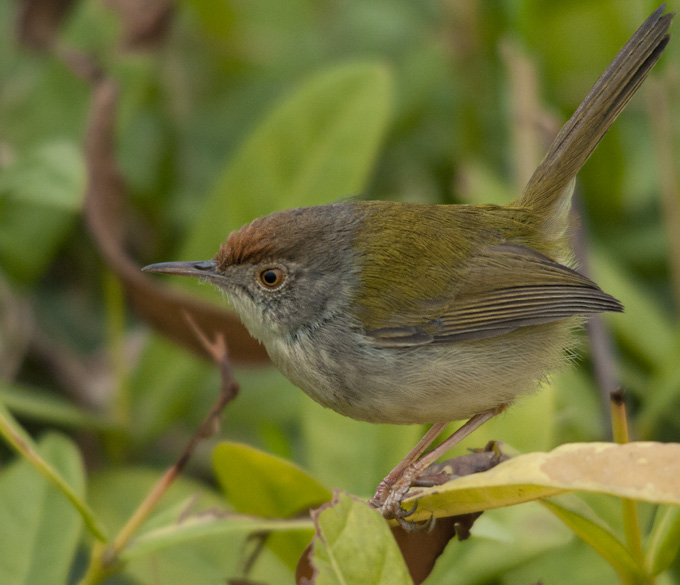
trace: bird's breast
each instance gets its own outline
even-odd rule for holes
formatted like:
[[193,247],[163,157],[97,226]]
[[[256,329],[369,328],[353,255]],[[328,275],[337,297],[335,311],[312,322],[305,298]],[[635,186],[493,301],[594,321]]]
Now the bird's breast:
[[485,340],[446,344],[435,344],[406,348],[376,348],[360,331],[348,330],[340,323],[331,323],[302,335],[272,340],[265,344],[272,360],[284,375],[317,402],[341,414],[358,420],[396,424],[421,424],[465,419],[485,410],[513,402],[518,395],[533,393],[549,372],[562,364],[573,324],[568,320],[523,328],[508,334]]

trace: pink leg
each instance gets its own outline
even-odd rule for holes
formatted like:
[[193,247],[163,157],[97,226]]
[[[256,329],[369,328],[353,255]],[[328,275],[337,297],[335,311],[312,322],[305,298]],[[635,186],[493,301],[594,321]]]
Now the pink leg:
[[462,440],[505,409],[505,404],[503,406],[483,412],[473,417],[453,433],[444,441],[430,452],[418,459],[413,466],[417,466],[421,471],[435,462],[443,455]]
[[401,507],[401,501],[416,478],[429,466],[450,449],[486,422],[504,410],[506,405],[501,406],[475,415],[438,446],[427,454],[420,456],[427,447],[436,437],[445,425],[441,422],[433,426],[430,430],[416,446],[390,473],[380,484],[374,496],[369,503],[376,507],[380,507],[383,514],[386,518],[402,518],[406,515]]
[[389,494],[396,481],[403,475],[407,468],[414,464],[442,431],[446,427],[447,423],[435,423],[415,446],[402,460],[379,484],[374,495],[368,502],[374,507],[380,508]]

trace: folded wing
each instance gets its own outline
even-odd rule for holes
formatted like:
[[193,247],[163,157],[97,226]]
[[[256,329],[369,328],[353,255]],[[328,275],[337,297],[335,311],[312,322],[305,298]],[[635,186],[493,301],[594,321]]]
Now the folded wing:
[[[432,300],[423,300],[425,311],[391,316],[388,326],[367,332],[377,345],[387,347],[404,347],[434,343],[451,343],[482,339],[508,333],[522,327],[555,321],[579,315],[586,315],[608,311],[621,312],[623,308],[620,302],[600,289],[595,283],[577,272],[521,245],[510,243],[504,243],[485,250],[469,263],[470,268],[461,277],[465,280],[457,286],[458,294],[452,299],[443,299],[436,311],[432,313]],[[419,323],[418,316],[429,313],[433,318]]]

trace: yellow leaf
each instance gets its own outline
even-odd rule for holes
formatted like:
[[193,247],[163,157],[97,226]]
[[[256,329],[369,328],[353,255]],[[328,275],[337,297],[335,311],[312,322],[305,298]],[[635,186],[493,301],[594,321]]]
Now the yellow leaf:
[[608,494],[620,497],[656,503],[680,505],[680,443],[634,442],[622,445],[610,443],[579,443],[563,445],[548,453],[538,452],[519,456],[509,460],[488,471],[454,479],[440,486],[411,489],[404,501],[405,509],[418,500],[418,510],[408,519],[415,521],[427,519],[432,514],[436,517],[449,516],[513,505],[563,493],[579,491]]

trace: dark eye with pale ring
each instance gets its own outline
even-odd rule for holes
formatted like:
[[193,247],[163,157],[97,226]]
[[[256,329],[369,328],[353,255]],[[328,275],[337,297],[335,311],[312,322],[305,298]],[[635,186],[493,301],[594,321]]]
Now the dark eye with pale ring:
[[258,276],[259,283],[265,288],[270,289],[277,289],[285,280],[285,272],[279,268],[268,268],[261,271]]

